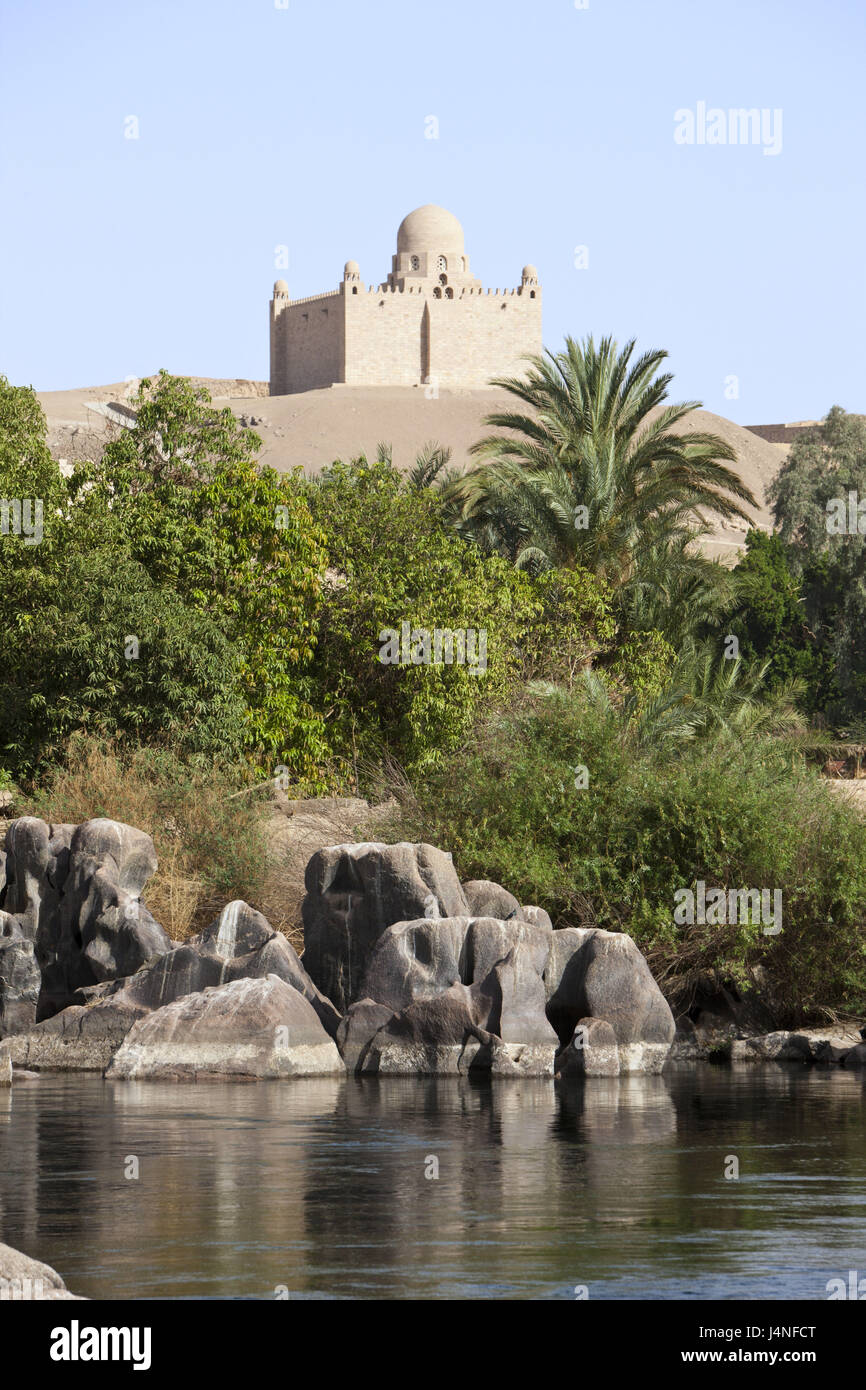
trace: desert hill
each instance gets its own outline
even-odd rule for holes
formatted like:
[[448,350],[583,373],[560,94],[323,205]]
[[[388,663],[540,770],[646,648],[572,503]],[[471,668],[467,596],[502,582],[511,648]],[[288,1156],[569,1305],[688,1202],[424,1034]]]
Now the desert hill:
[[[485,433],[484,417],[493,410],[514,405],[507,393],[498,389],[442,391],[430,400],[424,388],[337,386],[293,395],[269,397],[265,381],[192,379],[208,388],[214,400],[227,405],[263,438],[262,461],[281,471],[299,467],[314,473],[337,458],[348,459],[362,453],[373,456],[379,441],[390,443],[396,464],[408,467],[423,444],[432,440],[451,447],[455,465],[466,467],[471,444]],[[68,462],[98,454],[110,433],[120,426],[137,383],[119,383],[70,391],[38,393],[49,424],[49,444],[55,457]],[[725,418],[706,411],[696,411],[689,427],[716,432],[736,449],[739,472],[760,502],[754,524],[767,529],[772,523],[764,492],[787,455],[789,445],[770,442]],[[744,543],[745,527],[718,523],[707,548],[714,554],[733,554]]]

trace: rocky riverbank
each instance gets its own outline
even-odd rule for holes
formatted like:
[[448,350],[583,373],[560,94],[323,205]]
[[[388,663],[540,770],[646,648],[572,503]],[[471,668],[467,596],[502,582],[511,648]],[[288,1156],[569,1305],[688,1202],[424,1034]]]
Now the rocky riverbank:
[[304,958],[247,902],[234,901],[199,935],[181,943],[171,940],[140,899],[157,861],[149,835],[110,819],[58,826],[25,816],[10,825],[0,866],[0,1081],[47,1069],[100,1071],[109,1079],[261,1079],[343,1073],[407,1075],[582,1076],[658,1073],[667,1062],[705,1057],[864,1066],[866,1047],[855,1034],[820,1037],[774,1032],[762,1037],[723,1037],[684,1018],[679,1026],[633,939],[592,927],[555,930],[542,908],[520,904],[503,886],[485,881],[460,882],[450,856],[429,844],[346,843],[316,850],[305,867]]
[[7,1245],[0,1243],[0,1302],[11,1301],[34,1301],[79,1300],[81,1296],[70,1293],[61,1277],[53,1268],[22,1253]]

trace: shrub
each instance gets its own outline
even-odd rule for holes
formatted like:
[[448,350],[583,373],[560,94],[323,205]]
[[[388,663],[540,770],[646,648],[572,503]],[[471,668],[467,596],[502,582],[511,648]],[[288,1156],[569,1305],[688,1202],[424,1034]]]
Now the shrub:
[[[332,752],[347,781],[356,776],[359,760],[379,760],[387,751],[413,770],[426,770],[459,745],[476,715],[508,697],[517,683],[537,672],[583,666],[612,636],[614,628],[604,587],[583,570],[534,580],[499,557],[485,556],[451,530],[436,491],[407,485],[386,458],[369,464],[363,457],[348,465],[338,463],[307,487],[307,497],[312,513],[325,532],[330,565],[312,668],[318,708],[325,709]],[[384,664],[380,659],[387,629],[399,633],[405,621],[414,629],[472,630],[486,633],[486,669],[473,672],[468,664]]]
[[[676,744],[637,743],[621,713],[595,704],[578,692],[539,695],[477,728],[469,744],[416,786],[415,804],[405,811],[396,834],[432,841],[453,853],[461,878],[488,877],[503,883],[522,900],[546,906],[558,926],[591,924],[631,933],[671,992],[681,994],[695,974],[711,970],[743,983],[758,964],[769,970],[786,1018],[792,1022],[833,1014],[863,1015],[866,1003],[866,825],[846,806],[833,801],[817,776],[804,767],[792,744],[764,737],[695,739]],[[710,887],[782,889],[784,931],[777,937],[764,936],[758,924],[675,926],[675,890],[693,887],[701,879]],[[590,771],[588,788],[577,790],[575,771],[582,765]]]

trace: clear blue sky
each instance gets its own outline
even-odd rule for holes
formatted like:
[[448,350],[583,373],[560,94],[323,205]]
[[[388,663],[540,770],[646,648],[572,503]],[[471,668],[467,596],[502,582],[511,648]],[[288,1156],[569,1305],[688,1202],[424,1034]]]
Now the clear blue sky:
[[[423,202],[441,203],[461,218],[473,271],[492,288],[516,285],[524,262],[538,265],[545,296],[545,343],[556,348],[565,334],[606,333],[670,350],[676,398],[694,398],[744,424],[818,417],[833,404],[866,411],[864,180],[866,6],[858,0],[595,0],[583,11],[570,0],[289,0],[284,10],[272,0],[2,0],[0,7],[0,176],[3,190],[0,368],[13,381],[49,390],[110,382],[159,369],[209,376],[267,377],[267,304],[274,279],[283,276],[296,297],[335,287],[347,257],[358,259],[365,284],[386,277],[401,216]],[[782,152],[767,156],[760,145],[676,144],[674,112],[707,107],[782,109]],[[274,247],[289,246],[289,270],[274,269]],[[588,269],[575,269],[574,247],[588,246]],[[139,139],[123,138],[126,117],[138,117]],[[439,119],[439,140],[425,139],[425,117]],[[738,378],[738,399],[724,396],[729,377]]]

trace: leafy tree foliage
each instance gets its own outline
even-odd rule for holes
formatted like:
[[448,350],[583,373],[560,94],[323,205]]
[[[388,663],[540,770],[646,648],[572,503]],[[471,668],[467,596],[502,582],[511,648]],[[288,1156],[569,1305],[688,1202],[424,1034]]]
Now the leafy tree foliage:
[[488,424],[509,433],[489,435],[473,448],[481,463],[451,489],[461,530],[522,566],[537,568],[578,563],[618,587],[636,573],[647,546],[663,546],[693,526],[701,507],[725,517],[747,517],[742,504],[756,505],[753,495],[727,463],[736,457],[729,444],[711,433],[678,429],[699,403],[664,405],[672,375],[658,373],[666,353],[651,350],[632,362],[633,340],[621,352],[612,338],[603,338],[597,346],[591,337],[581,344],[568,337],[564,350],[533,358],[524,379],[506,378],[495,381],[529,410],[500,411],[488,416]]
[[[542,673],[569,676],[611,640],[615,628],[606,593],[586,571],[546,576],[538,583],[497,556],[486,556],[457,536],[449,525],[440,494],[414,476],[405,482],[386,456],[372,463],[361,457],[350,464],[339,463],[307,487],[307,496],[312,513],[325,530],[330,561],[313,669],[320,700],[325,703],[332,750],[345,767],[356,761],[359,749],[374,757],[388,748],[412,770],[436,764],[443,752],[460,744],[478,711],[500,700],[516,681]],[[379,658],[389,630],[400,633],[405,622],[411,631],[462,630],[486,635],[485,669],[473,671],[470,663],[385,663]]]
[[74,491],[81,513],[103,518],[109,510],[114,528],[133,559],[143,566],[158,587],[174,591],[191,611],[210,615],[239,655],[239,675],[247,712],[246,747],[266,763],[287,765],[297,777],[314,777],[326,751],[322,718],[310,706],[307,670],[314,649],[321,579],[326,563],[323,533],[314,524],[294,478],[255,465],[261,438],[240,426],[230,410],[213,407],[207,391],[161,372],[157,381],[140,383],[136,425],[107,446],[101,461],[76,471]]

